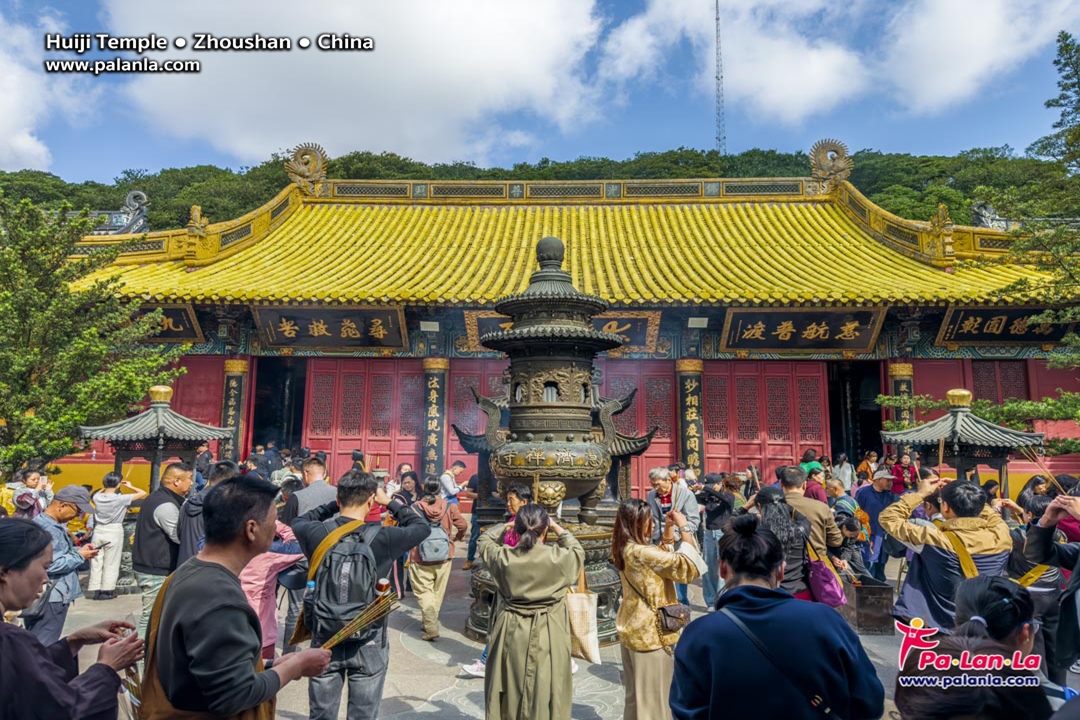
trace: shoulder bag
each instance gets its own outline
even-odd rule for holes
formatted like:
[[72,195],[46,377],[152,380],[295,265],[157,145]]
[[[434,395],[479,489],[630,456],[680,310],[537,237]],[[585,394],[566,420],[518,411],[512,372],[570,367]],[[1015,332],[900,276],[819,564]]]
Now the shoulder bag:
[[783,668],[776,658],[756,634],[736,615],[728,607],[723,607],[719,611],[736,625],[735,626],[743,633],[774,668],[799,694],[806,698],[810,705],[819,711],[824,716],[841,720],[825,702],[823,698],[819,693],[807,690],[807,687],[802,684],[804,676],[798,673],[794,673],[789,669]]
[[627,576],[627,583],[654,614],[658,631],[661,636],[679,632],[689,623],[691,615],[691,609],[688,605],[677,603],[656,607],[641,593]]
[[55,588],[60,578],[59,577],[52,580],[46,587],[44,591],[34,602],[30,607],[26,609],[20,614],[20,618],[26,621],[35,621],[44,617],[51,593]]

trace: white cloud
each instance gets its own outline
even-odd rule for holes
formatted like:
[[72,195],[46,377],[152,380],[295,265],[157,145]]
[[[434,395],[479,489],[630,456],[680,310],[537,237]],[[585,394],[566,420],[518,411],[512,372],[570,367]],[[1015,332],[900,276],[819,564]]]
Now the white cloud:
[[899,103],[915,114],[933,114],[952,110],[959,104],[976,96],[1053,42],[1058,31],[1080,24],[1080,0],[912,0],[892,18],[885,44],[888,49],[878,72],[891,83]]
[[[868,77],[863,58],[832,35],[842,35],[839,24],[819,21],[837,15],[856,16],[862,6],[858,2],[839,7],[828,0],[776,0],[738,1],[724,0],[721,5],[721,27],[726,101],[764,119],[792,126],[813,115],[827,112],[867,89]],[[604,41],[600,76],[624,91],[628,82],[654,80],[665,59],[684,41],[689,42],[696,62],[692,91],[711,94],[714,87],[715,40],[714,4],[697,0],[650,0],[645,10],[614,29]]]
[[46,75],[43,71],[43,33],[57,31],[60,27],[56,19],[48,15],[37,17],[34,25],[16,23],[0,14],[0,121],[0,170],[48,169],[52,155],[39,135],[40,126],[59,113],[76,122],[79,113],[92,109],[100,93],[86,84],[85,79],[75,76]]
[[305,141],[320,142],[332,154],[358,149],[389,150],[432,162],[468,159],[483,162],[490,153],[531,141],[505,119],[515,113],[538,117],[565,131],[597,117],[598,105],[586,79],[582,61],[597,40],[602,24],[590,1],[556,0],[534,3],[481,0],[446,2],[402,0],[392,3],[345,3],[338,0],[245,0],[148,3],[143,0],[103,0],[110,31],[123,35],[157,33],[170,38],[208,31],[220,36],[260,34],[313,38],[325,32],[374,37],[375,52],[323,52],[314,48],[284,52],[156,52],[158,58],[195,58],[203,63],[198,75],[141,75],[128,84],[127,97],[149,124],[171,135],[202,140],[243,160],[263,160],[269,152]]

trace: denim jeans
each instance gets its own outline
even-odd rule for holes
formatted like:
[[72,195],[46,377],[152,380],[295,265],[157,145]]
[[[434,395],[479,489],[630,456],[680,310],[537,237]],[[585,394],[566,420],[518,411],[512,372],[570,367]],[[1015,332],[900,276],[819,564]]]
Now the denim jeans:
[[688,590],[688,584],[675,583],[676,594],[679,602],[683,604],[689,605]]
[[882,559],[876,562],[870,563],[868,569],[870,575],[879,581],[886,582],[886,577],[885,571],[888,560],[888,557],[883,555]]
[[480,526],[474,509],[471,519],[471,530],[468,544],[467,559],[468,562],[473,562],[476,556],[477,550],[478,539],[480,535]]
[[703,592],[704,596],[703,601],[706,607],[713,608],[718,593],[724,588],[725,583],[719,574],[719,558],[718,543],[723,534],[723,530],[713,530],[705,529],[704,534],[704,541],[703,545],[704,555],[707,571],[702,577]]
[[282,635],[281,634],[282,653],[285,654],[300,651],[300,646],[289,644],[298,622],[305,590],[287,590],[287,612]]
[[337,670],[330,670],[319,676],[311,678],[309,682],[309,694],[310,720],[337,720],[342,693],[347,683],[348,696],[346,717],[350,720],[373,720],[377,717],[386,677],[389,646],[379,649],[384,656],[383,670],[373,675],[363,675],[359,669],[344,668]]

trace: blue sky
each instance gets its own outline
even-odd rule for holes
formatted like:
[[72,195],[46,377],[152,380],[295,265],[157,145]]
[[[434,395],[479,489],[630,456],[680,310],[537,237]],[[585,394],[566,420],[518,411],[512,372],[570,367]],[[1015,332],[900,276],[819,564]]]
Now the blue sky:
[[[625,158],[637,151],[714,146],[713,80],[713,0],[454,0],[399,0],[393,3],[277,0],[0,0],[0,169],[38,168],[71,180],[110,180],[125,169],[214,164],[240,168],[302,142],[319,142],[333,155],[353,150],[392,151],[427,161],[469,160],[485,166],[590,155]],[[921,154],[950,154],[973,147],[1009,144],[1019,150],[1048,131],[1056,115],[1042,106],[1055,93],[1054,38],[1062,28],[1080,35],[1080,0],[771,0],[722,0],[728,151],[757,147],[800,152],[822,137],[837,137],[851,147]],[[54,31],[190,37],[194,34],[314,36],[321,32],[374,36],[377,47],[372,54],[295,49],[285,53],[168,51],[146,54],[151,60],[196,59],[203,63],[199,74],[45,75],[42,61],[76,57],[43,49],[43,34]],[[129,53],[94,53],[83,58],[136,57]]]

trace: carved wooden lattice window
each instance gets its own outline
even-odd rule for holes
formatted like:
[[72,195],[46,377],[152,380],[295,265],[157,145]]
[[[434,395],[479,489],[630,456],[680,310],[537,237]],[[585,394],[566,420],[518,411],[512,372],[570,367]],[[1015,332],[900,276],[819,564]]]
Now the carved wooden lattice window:
[[800,429],[800,441],[806,443],[818,443],[823,442],[823,434],[822,415],[826,410],[821,397],[820,377],[799,377],[797,381],[797,387]]
[[646,398],[646,427],[657,426],[656,438],[672,438],[672,413],[674,405],[673,395],[672,378],[666,377],[650,377],[645,380]]
[[769,440],[776,442],[791,442],[791,410],[789,398],[790,392],[790,377],[766,377],[766,416]]
[[1022,360],[1020,361],[1001,361],[997,362],[998,368],[999,384],[1001,393],[1000,402],[1009,399],[1020,399],[1025,400],[1030,399],[1028,383],[1027,362]]
[[312,386],[310,433],[314,436],[329,436],[332,430],[334,402],[334,392],[335,376],[331,374],[318,374],[313,378]]
[[453,398],[454,422],[462,429],[470,433],[475,433],[479,431],[478,425],[479,421],[479,408],[470,389],[479,387],[479,379],[475,376],[470,375],[466,376],[455,376],[453,383]]
[[999,404],[1007,399],[1030,399],[1026,361],[972,361],[973,392],[975,399],[985,399]]
[[728,378],[723,376],[705,376],[703,380],[703,409],[706,435],[709,440],[725,440],[729,438],[728,405]]
[[364,414],[365,374],[350,374],[343,377],[343,385],[341,397],[341,409],[340,434],[344,436],[357,437],[364,435],[364,428],[363,424]]
[[371,437],[390,437],[391,431],[394,399],[393,395],[394,377],[387,375],[372,375],[370,433]]
[[735,377],[737,424],[737,439],[741,441],[760,441],[760,435],[758,377]]
[[422,375],[406,375],[402,377],[399,426],[400,435],[406,437],[420,437],[423,418],[424,388]]
[[984,399],[994,402],[999,402],[997,383],[996,363],[992,361],[972,361],[973,394],[976,399]]
[[[639,394],[631,406],[619,415],[614,416],[613,421],[618,432],[632,436],[638,433],[637,413],[641,399]],[[610,390],[612,398],[623,399],[633,391],[637,384],[635,378],[615,376],[610,379]]]

